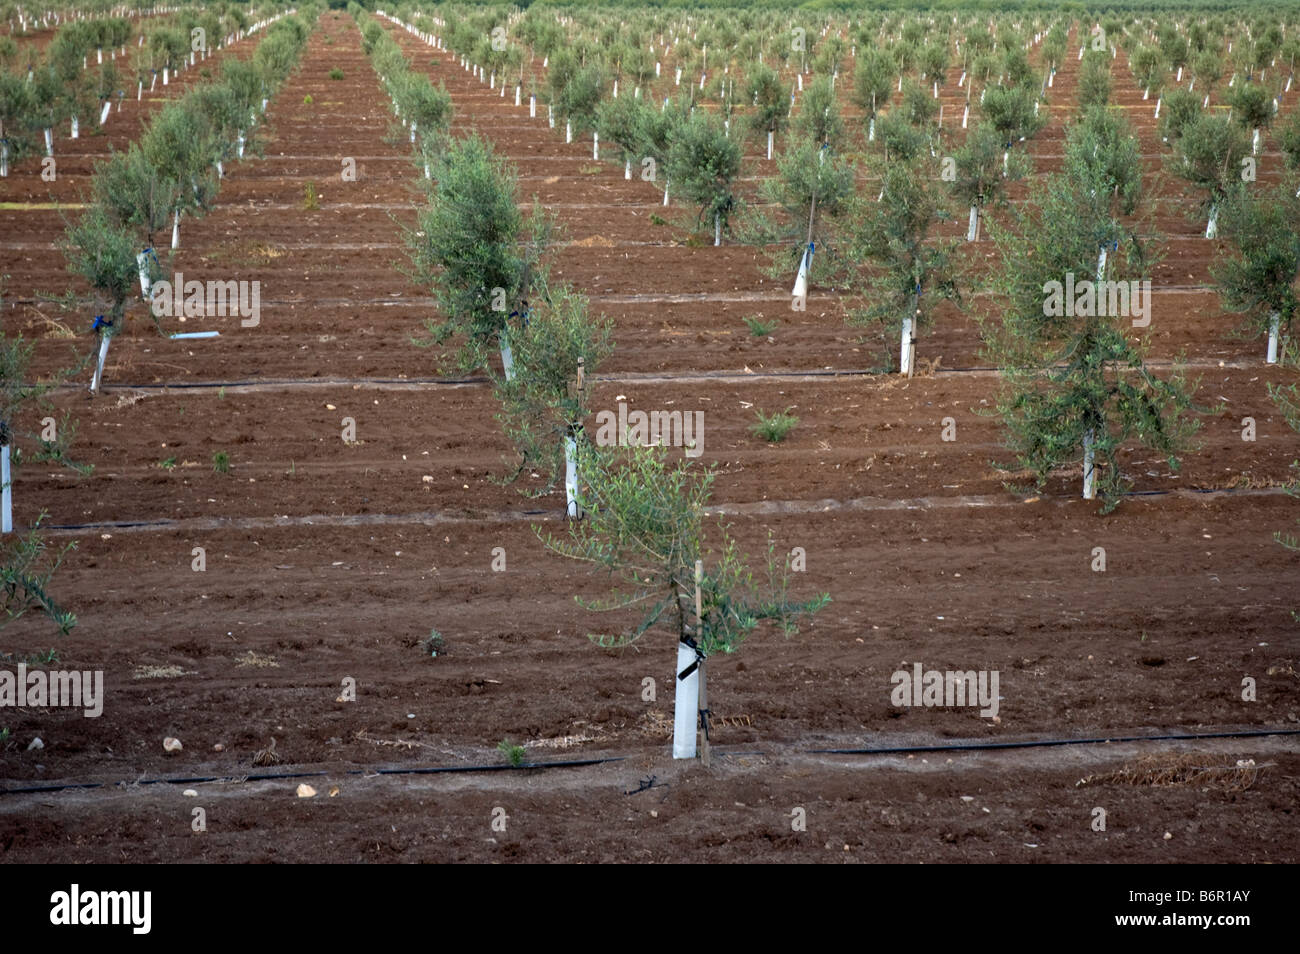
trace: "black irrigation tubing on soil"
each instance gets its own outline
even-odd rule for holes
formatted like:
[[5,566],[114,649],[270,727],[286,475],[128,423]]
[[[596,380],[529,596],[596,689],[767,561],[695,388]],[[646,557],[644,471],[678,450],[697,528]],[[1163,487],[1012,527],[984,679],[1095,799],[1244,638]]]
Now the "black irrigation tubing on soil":
[[383,768],[377,769],[352,769],[340,771],[321,771],[240,775],[181,777],[159,777],[116,782],[89,782],[56,784],[0,789],[0,795],[32,794],[79,789],[95,789],[164,784],[170,785],[229,782],[269,781],[321,777],[450,774],[462,774],[505,771],[517,771],[580,767],[587,767],[626,760],[627,756],[604,757],[546,762],[523,763],[517,766],[508,764],[480,764],[464,766],[443,766]]
[[1166,733],[1157,735],[1074,738],[1058,738],[997,742],[962,742],[938,745],[896,746],[873,748],[840,748],[807,750],[809,754],[872,755],[933,753],[963,751],[999,750],[1152,741],[1177,741],[1300,735],[1300,729],[1271,728],[1265,729],[1183,734]]
[[[407,378],[275,378],[228,381],[187,381],[152,383],[104,383],[102,392],[123,391],[165,392],[170,390],[237,389],[268,390],[302,387],[320,388],[333,387],[455,387],[490,384],[490,379],[482,375],[459,378],[419,377]],[[879,378],[886,381],[895,380],[897,375],[870,369],[820,369],[751,372],[727,370],[676,373],[642,372],[615,373],[589,376],[596,383],[622,384],[683,382],[702,383],[713,381],[761,381],[765,379],[836,378]],[[1253,359],[1238,359],[1221,363],[1212,358],[1178,362],[1168,359],[1152,359],[1146,366],[1158,369],[1177,364],[1181,367],[1242,370],[1260,367]],[[986,375],[1000,373],[1002,369],[992,366],[938,368],[933,376],[964,374]],[[84,385],[66,381],[57,387],[66,390],[82,390]],[[928,375],[913,380],[924,380]]]
[[[535,519],[563,519],[563,507],[550,510],[504,511],[448,514],[430,511],[399,514],[310,514],[294,516],[165,518],[145,521],[112,521],[84,524],[51,524],[46,527],[50,532],[64,534],[116,530],[171,531],[259,529],[281,529],[301,527],[346,527],[424,524],[503,523]],[[705,508],[705,514],[772,516],[824,513],[833,509],[839,511],[933,510],[945,507],[1015,507],[1025,503],[1023,496],[986,494],[923,498],[856,498],[848,500],[814,499],[783,501],[770,500],[711,504]],[[1177,488],[1169,490],[1130,491],[1120,495],[1126,497],[1156,497],[1201,495],[1254,496],[1287,496],[1290,492],[1284,487],[1261,488]],[[1059,506],[1079,498],[1063,496],[1047,499]]]

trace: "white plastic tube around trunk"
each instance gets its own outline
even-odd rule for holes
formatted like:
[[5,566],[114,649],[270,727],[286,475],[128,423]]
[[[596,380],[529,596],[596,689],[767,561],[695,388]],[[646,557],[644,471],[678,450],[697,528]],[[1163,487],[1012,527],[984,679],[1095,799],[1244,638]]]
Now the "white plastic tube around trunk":
[[530,94],[529,111],[530,118],[536,118],[536,98],[535,94]]
[[1213,239],[1217,237],[1217,215],[1218,213],[1217,206],[1212,206],[1204,237],[1208,239]]
[[169,68],[165,66],[163,69],[163,85],[165,86],[169,84],[169,80],[170,76]]
[[966,130],[968,127],[969,105],[965,105],[963,111],[962,123],[961,128]]
[[112,109],[112,103],[110,99],[104,103],[102,108],[99,122],[101,126],[105,125],[108,117]]
[[70,122],[70,138],[75,139],[79,138],[79,117],[73,116]]
[[514,105],[518,108],[521,104],[521,87],[517,84],[515,91],[515,98]]
[[52,128],[44,128],[44,134],[45,148],[47,157],[53,156],[53,135]]
[[10,446],[6,444],[0,448],[0,532],[9,533],[13,531],[12,512],[12,486],[10,452]]
[[904,317],[901,335],[900,364],[900,374],[907,375],[911,372],[913,326],[913,316],[909,314]]
[[593,160],[599,160],[599,137],[598,132],[593,132]]
[[1163,99],[1161,95],[1157,100],[1154,114],[1154,118],[1158,119],[1160,114]]
[[631,163],[630,158],[625,158],[625,165],[624,176],[625,180],[631,180]]
[[616,78],[613,83],[612,98],[618,98],[618,87],[619,83]]
[[565,436],[564,441],[564,451],[566,466],[565,482],[567,515],[572,519],[577,519],[579,515],[577,496],[579,479],[576,441],[573,437]]
[[179,218],[180,212],[178,208],[174,213],[174,218],[171,242],[171,248],[174,250],[179,248]]
[[774,136],[774,132],[770,129],[767,134],[767,160],[771,160],[773,156]]
[[675,86],[680,86],[681,76],[682,70],[680,66],[676,70]]
[[699,671],[698,666],[685,678],[679,678],[681,674],[696,662],[696,651],[683,642],[679,642],[674,682],[675,686],[673,750],[673,759],[691,759],[696,758],[698,713]]
[[1267,364],[1277,364],[1280,326],[1280,315],[1277,311],[1270,314],[1269,333],[1267,351]]
[[8,177],[8,148],[7,143],[0,141],[0,177]]
[[977,205],[973,204],[970,209],[967,242],[976,242],[978,223],[979,222]]
[[510,343],[508,329],[502,328],[499,337],[499,342],[504,374],[507,381],[513,381],[515,374],[513,366],[513,355]]
[[721,226],[720,213],[715,213],[715,241],[714,243],[715,247],[721,245]]
[[1095,499],[1095,489],[1094,444],[1094,432],[1090,429],[1084,434],[1083,448],[1084,452],[1083,465],[1083,498],[1089,500]]
[[1102,247],[1099,254],[1096,277],[1098,283],[1103,282],[1108,255],[1108,250],[1104,247]]
[[142,100],[143,84],[143,80],[138,81],[137,98],[138,102]]
[[874,141],[875,116],[874,116],[869,119],[868,141]]
[[805,248],[797,274],[795,284],[792,293],[792,297],[799,299],[806,299],[807,293],[807,283],[808,271],[810,264],[810,252]]
[[1009,150],[1004,150],[1004,160],[1003,177],[1007,177],[1009,174]]
[[151,287],[150,271],[148,265],[148,249],[138,254],[136,257],[138,267],[142,296],[147,303],[150,299]]
[[237,137],[237,157],[242,160],[244,155],[246,140],[245,134],[241,131]]
[[666,207],[669,205],[669,181],[666,176],[665,181],[663,197],[663,206]]
[[571,122],[566,120],[566,144],[571,143],[572,141],[572,135]]
[[1252,155],[1258,155],[1260,136],[1260,130],[1258,127],[1254,129],[1252,140]]
[[111,335],[101,332],[101,338],[96,369],[93,376],[90,391],[93,393],[98,393],[102,382],[103,373],[111,339]]

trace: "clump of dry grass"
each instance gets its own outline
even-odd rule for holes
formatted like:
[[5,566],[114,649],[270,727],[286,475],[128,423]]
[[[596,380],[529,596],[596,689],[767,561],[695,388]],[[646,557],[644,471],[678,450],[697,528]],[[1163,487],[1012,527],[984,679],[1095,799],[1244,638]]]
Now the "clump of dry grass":
[[1190,753],[1178,755],[1161,755],[1145,756],[1114,771],[1092,775],[1082,779],[1075,785],[1106,784],[1149,785],[1201,785],[1233,792],[1245,791],[1255,783],[1261,766],[1256,764],[1253,759],[1235,760],[1229,756],[1212,756]]

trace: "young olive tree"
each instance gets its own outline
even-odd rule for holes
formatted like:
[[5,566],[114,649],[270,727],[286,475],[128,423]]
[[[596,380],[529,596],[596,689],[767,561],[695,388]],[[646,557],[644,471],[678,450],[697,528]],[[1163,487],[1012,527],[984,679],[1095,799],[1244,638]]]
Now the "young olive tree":
[[1267,333],[1267,364],[1276,363],[1300,309],[1295,282],[1300,271],[1300,202],[1294,181],[1289,180],[1260,192],[1241,182],[1227,197],[1220,210],[1220,230],[1228,245],[1227,254],[1211,267],[1224,309],[1242,315],[1244,329],[1253,339]]
[[707,740],[706,660],[716,653],[732,653],[764,621],[776,621],[788,636],[797,632],[798,620],[814,614],[831,601],[826,593],[802,602],[788,597],[788,560],[778,558],[769,544],[767,581],[755,581],[747,560],[725,525],[719,522],[715,538],[706,533],[704,511],[710,499],[714,473],[680,461],[674,465],[662,446],[589,447],[584,451],[585,469],[578,500],[588,519],[570,523],[567,538],[536,531],[549,551],[609,573],[615,582],[609,597],[577,600],[584,608],[604,612],[638,611],[639,620],[619,632],[589,635],[589,639],[604,648],[629,647],[660,626],[677,639],[677,724],[674,736],[674,758],[694,757],[697,717],[702,717]]
[[867,141],[874,141],[876,123],[880,110],[887,106],[893,91],[894,63],[885,52],[875,48],[865,50],[857,59],[854,77],[854,101],[862,109],[868,125]]
[[1220,206],[1242,180],[1243,162],[1249,154],[1249,145],[1239,127],[1223,116],[1202,114],[1185,126],[1176,144],[1176,153],[1167,161],[1173,173],[1206,192],[1206,197],[1200,206],[1209,215],[1204,237],[1212,240],[1217,234],[1217,224]]
[[675,185],[675,192],[700,210],[697,224],[711,217],[714,228],[714,246],[721,245],[722,236],[738,206],[735,183],[741,169],[741,151],[738,142],[727,135],[720,121],[702,109],[679,125],[668,154],[668,173]]
[[1163,381],[1146,368],[1140,346],[1126,337],[1125,326],[1139,309],[1131,296],[1141,294],[1140,276],[1149,264],[1147,250],[1124,210],[1137,211],[1128,156],[1136,156],[1136,147],[1120,149],[1118,158],[1092,149],[1109,138],[1105,128],[1087,128],[1068,141],[1064,170],[1034,185],[1027,205],[1014,211],[1008,228],[991,228],[1004,263],[991,284],[1006,306],[1000,318],[983,321],[984,340],[990,357],[1003,370],[998,409],[1008,429],[1010,445],[1022,467],[1031,471],[1040,490],[1055,469],[1082,459],[1084,499],[1104,498],[1103,513],[1114,508],[1128,484],[1119,462],[1120,448],[1131,440],[1164,456],[1172,470],[1199,423],[1189,415],[1194,389],[1177,370]]
[[932,163],[924,155],[888,163],[882,170],[883,191],[879,202],[858,200],[859,210],[848,217],[855,224],[850,241],[850,253],[860,265],[857,281],[865,305],[851,314],[852,324],[901,329],[899,372],[910,377],[914,370],[916,332],[930,321],[939,301],[960,299],[952,255],[955,243],[930,239],[932,226],[949,218],[947,204]]
[[85,280],[96,293],[98,311],[91,329],[95,334],[98,347],[98,358],[90,389],[93,394],[99,392],[110,341],[121,329],[125,321],[125,307],[140,270],[134,238],[125,227],[115,222],[103,207],[92,204],[75,223],[68,226],[61,243],[69,271]]
[[770,66],[763,64],[752,64],[745,96],[753,109],[749,116],[749,125],[753,131],[766,134],[767,149],[766,153],[768,161],[773,158],[774,138],[786,125],[790,111],[791,89]]
[[538,495],[551,491],[563,473],[566,493],[566,511],[571,518],[580,517],[576,492],[582,481],[580,453],[587,446],[582,440],[583,420],[587,417],[589,386],[579,383],[584,374],[592,374],[613,351],[611,322],[603,315],[591,318],[587,299],[566,286],[542,289],[533,295],[522,328],[513,339],[514,375],[494,381],[495,393],[502,407],[498,416],[520,459],[512,481],[526,470],[543,470],[545,483]]
[[532,283],[541,280],[540,259],[551,225],[537,209],[525,216],[517,207],[518,186],[515,171],[483,140],[474,135],[451,145],[438,160],[430,203],[420,211],[416,227],[406,231],[405,238],[416,281],[433,289],[443,318],[425,321],[428,338],[416,340],[421,346],[442,345],[455,334],[464,337],[454,361],[462,374],[487,365],[486,348],[495,344],[500,350],[504,376],[513,376],[511,340],[525,310]]

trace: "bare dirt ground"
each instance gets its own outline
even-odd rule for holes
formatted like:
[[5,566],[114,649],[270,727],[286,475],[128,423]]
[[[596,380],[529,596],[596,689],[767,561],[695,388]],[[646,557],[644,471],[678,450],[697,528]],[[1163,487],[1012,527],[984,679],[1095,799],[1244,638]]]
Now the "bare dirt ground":
[[[231,165],[215,212],[184,226],[176,267],[189,278],[258,279],[264,292],[260,326],[240,329],[237,319],[171,321],[164,330],[221,330],[218,340],[163,339],[141,312],[114,341],[101,398],[69,387],[55,401],[80,420],[76,456],[96,468],[86,479],[33,466],[15,481],[16,522],[27,526],[42,510],[76,548],[55,583],[81,622],[66,639],[29,617],[2,631],[13,660],[56,647],[61,667],[105,671],[104,715],[34,708],[4,712],[3,789],[48,789],[0,796],[0,858],[9,861],[730,861],[1296,862],[1300,745],[1290,736],[965,752],[829,755],[814,750],[1300,728],[1295,556],[1272,540],[1299,512],[1281,487],[1300,448],[1264,391],[1294,374],[1263,366],[1263,343],[1237,341],[1206,284],[1212,253],[1176,189],[1157,224],[1170,235],[1147,341],[1158,364],[1184,354],[1201,377],[1200,402],[1217,410],[1179,472],[1130,454],[1138,492],[1109,517],[1075,497],[1077,474],[1061,472],[1040,496],[1006,490],[1001,432],[971,315],[942,313],[918,349],[939,371],[907,380],[859,373],[878,364],[875,344],[844,323],[844,302],[813,289],[806,314],[790,312],[788,282],[763,278],[761,249],[697,246],[680,227],[649,225],[661,193],[605,162],[471,78],[453,59],[397,32],[407,55],[453,93],[459,132],[474,126],[518,166],[526,199],[535,191],[567,229],[554,268],[615,321],[616,352],[596,384],[596,405],[707,411],[703,461],[719,468],[714,503],[749,550],[805,548],[797,593],[830,592],[834,601],[796,638],[760,632],[735,655],[710,661],[714,759],[710,768],[670,760],[674,646],[662,635],[621,654],[595,649],[585,634],[618,624],[574,605],[603,586],[543,549],[535,531],[562,531],[560,496],[529,499],[499,482],[510,463],[485,384],[439,380],[432,354],[410,344],[432,304],[402,273],[402,233],[422,199],[406,145],[390,137],[391,113],[350,18],[327,15],[271,108],[266,157]],[[7,326],[36,337],[42,371],[89,350],[86,315],[61,312],[38,295],[65,289],[56,212],[2,213]],[[998,722],[971,710],[892,707],[890,674],[920,661],[926,668],[1000,671]],[[449,774],[376,774],[376,770],[501,765],[499,740],[524,744],[529,762],[617,758],[594,766]],[[1027,146],[1049,170],[1073,96],[1073,62],[1056,79],[1052,125]],[[756,411],[789,407],[801,420],[785,443],[768,446],[748,432]],[[30,166],[0,185],[4,201],[49,201]],[[1116,82],[1144,136],[1154,180],[1159,161],[1148,104]],[[742,316],[779,318],[771,338],[752,338]],[[446,638],[436,658],[419,648],[432,627]],[[340,181],[343,159],[355,158],[361,181]],[[949,116],[962,100],[953,79],[943,90]],[[343,417],[355,419],[357,444],[340,441]],[[303,208],[307,183],[316,185],[320,209]],[[214,453],[229,454],[230,474],[213,472]],[[1256,441],[1242,441],[1243,417],[1256,419]],[[193,808],[205,808],[207,831],[192,830]],[[357,701],[336,701],[350,676]],[[144,785],[154,778],[220,780]]]

